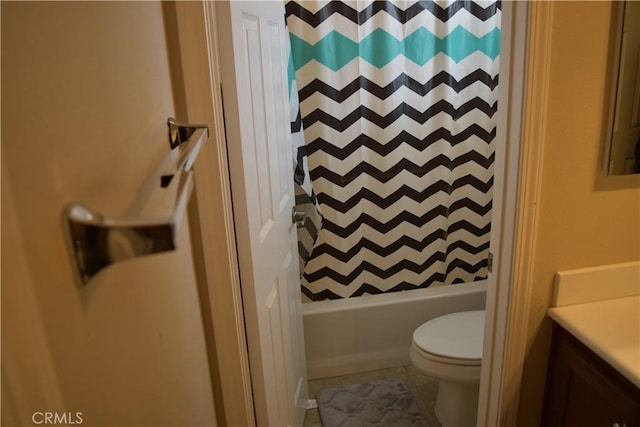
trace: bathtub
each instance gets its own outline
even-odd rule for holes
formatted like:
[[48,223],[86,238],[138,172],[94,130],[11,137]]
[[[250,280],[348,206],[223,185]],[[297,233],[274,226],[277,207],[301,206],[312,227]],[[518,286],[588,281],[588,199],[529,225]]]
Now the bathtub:
[[413,331],[421,324],[431,319],[445,314],[459,311],[485,309],[486,280],[471,283],[443,286],[378,295],[370,295],[338,300],[329,300],[302,304],[305,344],[308,379],[322,378],[410,364],[409,352]]

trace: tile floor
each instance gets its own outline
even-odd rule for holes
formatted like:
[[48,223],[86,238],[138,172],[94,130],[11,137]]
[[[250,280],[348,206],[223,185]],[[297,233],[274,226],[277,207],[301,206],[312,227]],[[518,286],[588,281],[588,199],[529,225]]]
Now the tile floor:
[[[433,411],[435,403],[438,387],[437,381],[415,370],[414,366],[409,365],[341,376],[312,380],[308,382],[309,390],[309,395],[311,399],[315,398],[317,392],[323,389],[392,378],[396,378],[405,382],[409,387],[412,394],[428,422],[430,427],[441,427]],[[320,427],[322,426],[317,409],[306,410],[304,427]]]

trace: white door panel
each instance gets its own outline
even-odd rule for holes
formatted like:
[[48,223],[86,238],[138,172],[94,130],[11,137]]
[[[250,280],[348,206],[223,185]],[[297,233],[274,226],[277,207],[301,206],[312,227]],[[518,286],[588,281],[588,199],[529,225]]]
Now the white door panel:
[[258,424],[275,426],[298,425],[302,423],[307,395],[303,343],[301,331],[300,291],[296,231],[292,223],[293,194],[293,164],[290,134],[287,75],[287,33],[284,23],[284,8],[282,2],[225,2],[218,4],[219,38],[228,42],[222,44],[222,57],[226,59],[221,65],[232,189],[249,351]]
[[[32,411],[81,412],[84,426],[216,425],[206,348],[186,219],[181,225],[175,251],[119,263],[103,271],[84,288],[76,285],[64,233],[62,214],[68,203],[79,202],[108,216],[122,216],[137,198],[138,188],[168,150],[166,118],[175,115],[167,40],[174,35],[165,31],[165,18],[161,2],[2,2],[2,156],[13,197],[2,201],[14,206],[26,259],[64,407],[28,409]],[[20,319],[11,319],[12,327],[20,327]],[[2,286],[20,286],[24,284],[3,282]],[[30,418],[21,425],[32,425]]]

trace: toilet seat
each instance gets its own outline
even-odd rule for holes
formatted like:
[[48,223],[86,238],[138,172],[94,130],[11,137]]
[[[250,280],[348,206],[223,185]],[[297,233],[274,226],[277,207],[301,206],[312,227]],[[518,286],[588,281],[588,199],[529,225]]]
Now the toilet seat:
[[412,343],[415,351],[422,357],[442,363],[456,365],[481,366],[484,329],[484,322],[485,314],[484,310],[453,313],[436,318],[423,324],[414,331]]
[[463,359],[449,358],[440,356],[427,352],[423,350],[413,342],[412,345],[412,350],[419,356],[425,359],[447,365],[466,366],[473,367],[477,367],[481,366],[481,360],[470,359]]

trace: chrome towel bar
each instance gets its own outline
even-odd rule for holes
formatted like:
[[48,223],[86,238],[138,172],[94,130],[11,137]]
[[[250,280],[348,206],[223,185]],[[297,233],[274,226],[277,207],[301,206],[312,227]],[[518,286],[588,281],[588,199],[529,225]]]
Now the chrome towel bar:
[[[151,175],[138,192],[138,198],[123,217],[115,218],[105,216],[77,203],[69,205],[64,211],[64,219],[67,242],[78,282],[82,286],[86,285],[103,269],[117,262],[176,249],[176,235],[185,213],[194,184],[192,167],[204,141],[208,136],[208,128],[203,125],[179,125],[171,117],[168,121],[171,151]],[[174,139],[175,134],[179,135],[178,139]]]

